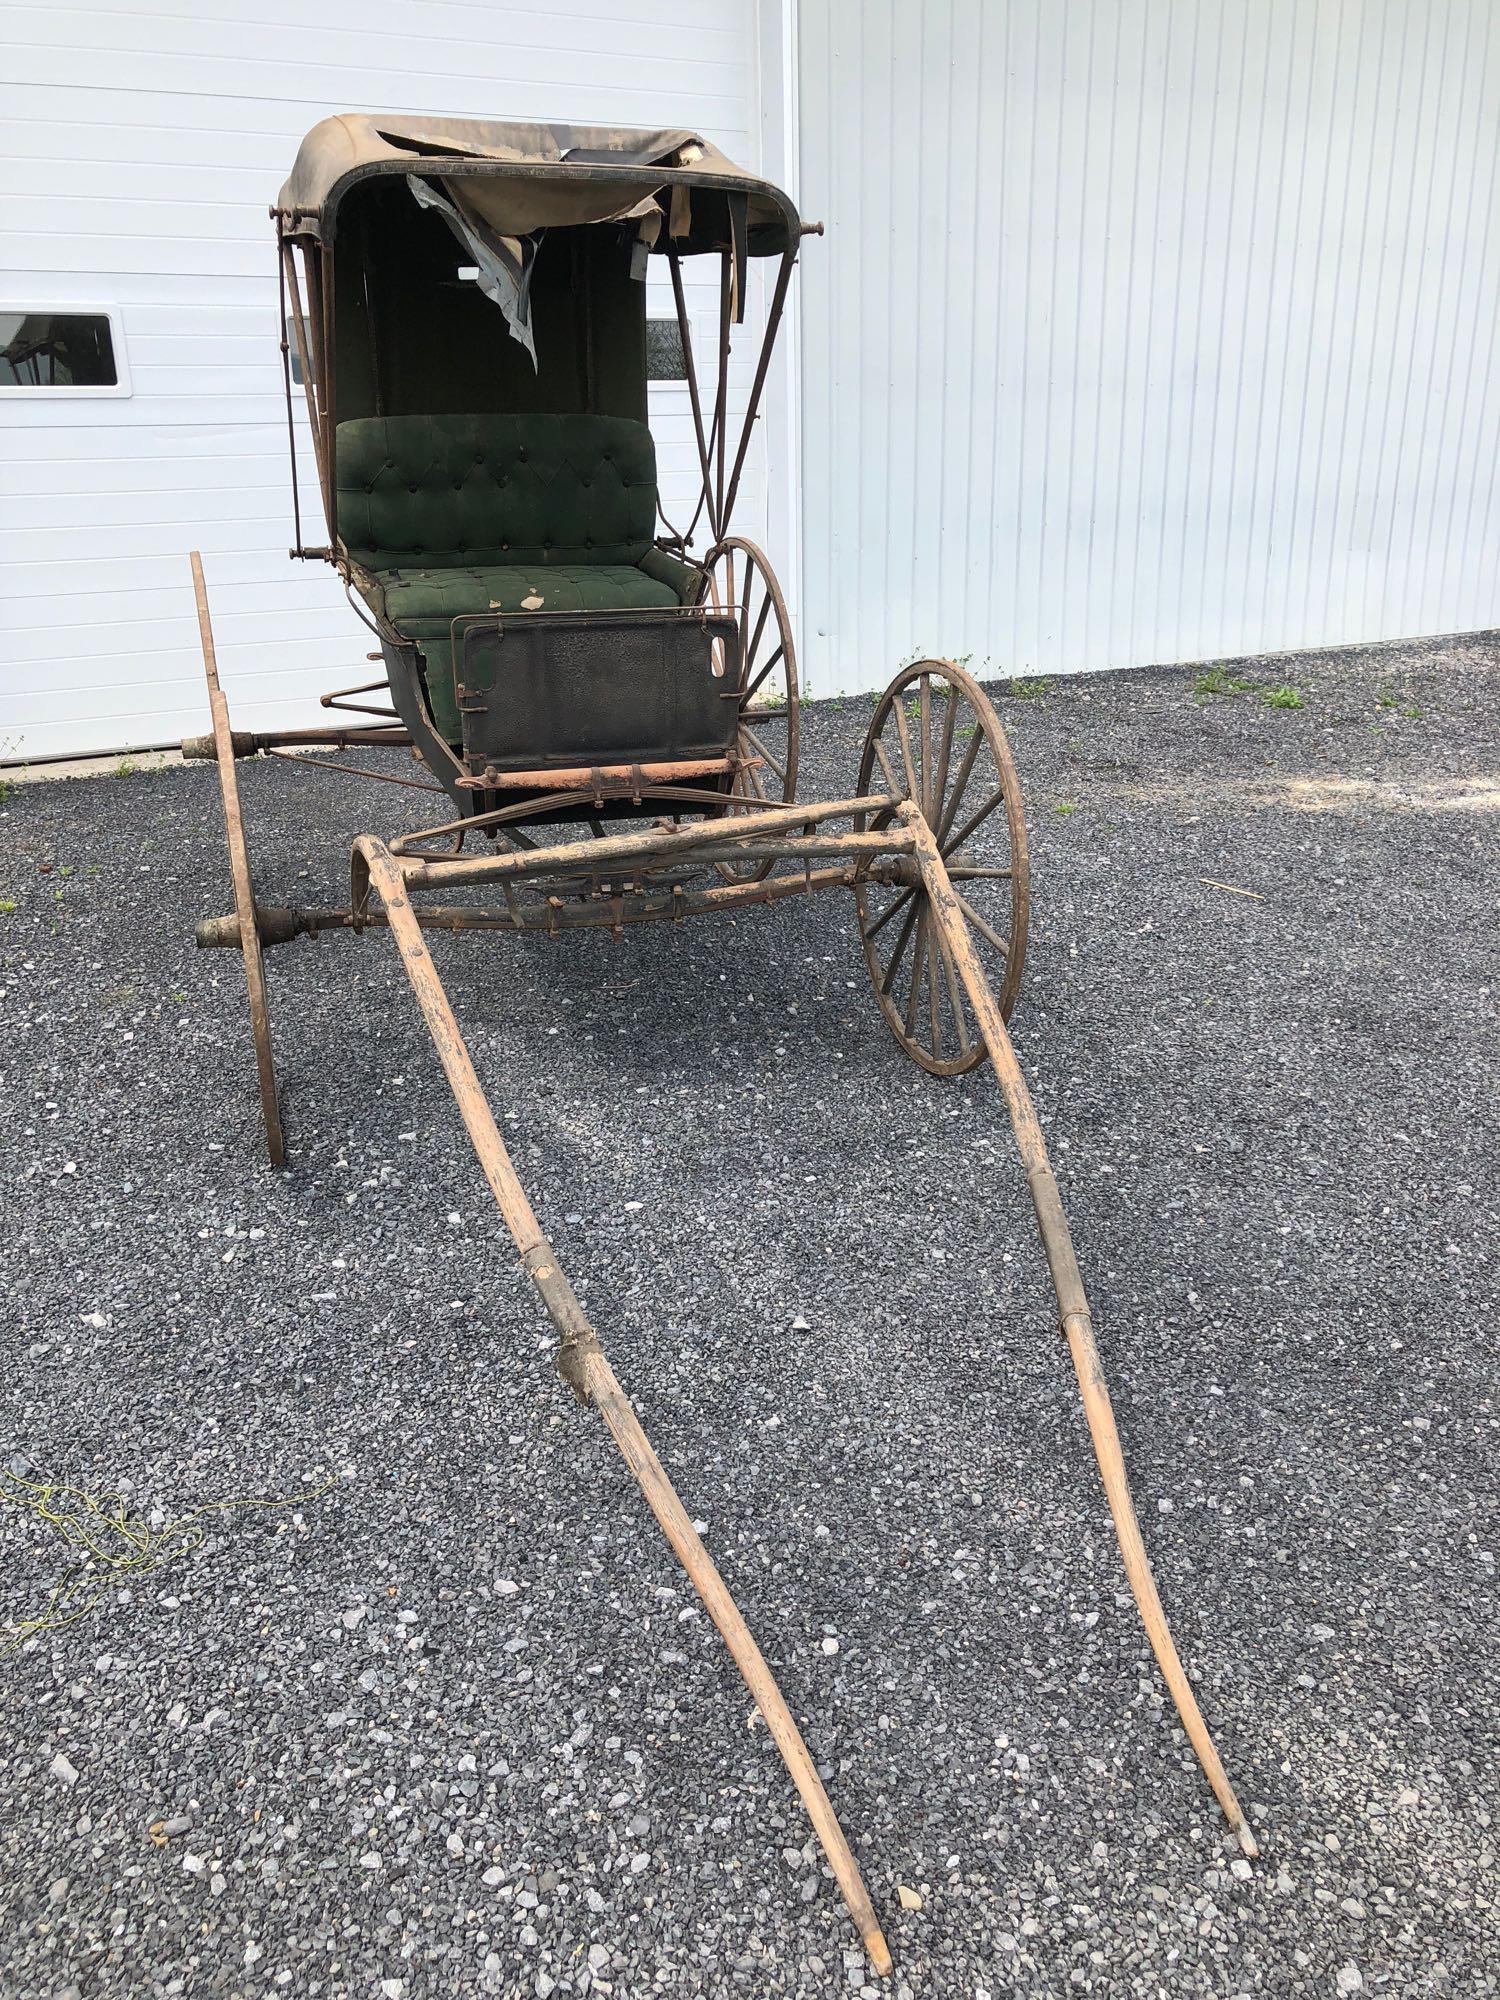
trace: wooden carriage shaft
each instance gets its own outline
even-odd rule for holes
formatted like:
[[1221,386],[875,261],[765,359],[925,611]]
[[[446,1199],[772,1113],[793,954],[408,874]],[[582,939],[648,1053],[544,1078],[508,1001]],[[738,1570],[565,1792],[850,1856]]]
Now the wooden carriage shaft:
[[[676,828],[653,827],[638,833],[596,839],[582,853],[577,843],[488,856],[453,858],[392,853],[411,888],[441,887],[490,880],[520,880],[530,876],[563,873],[582,865],[603,870],[616,863],[665,860],[676,853],[687,857],[703,847],[722,846],[735,838],[751,843],[757,834],[790,834],[832,818],[871,815],[892,809],[898,801],[883,794],[822,803],[780,807],[756,813],[753,823],[741,822],[743,833],[728,835],[723,818]],[[746,856],[754,858],[747,844]]]
[[218,764],[237,915],[237,934],[244,963],[262,1109],[270,1161],[277,1168],[284,1164],[285,1150],[278,1103],[260,944],[254,929],[257,906],[244,836],[228,706],[220,685],[209,604],[200,553],[193,551],[190,558],[213,734],[207,741]]
[[1181,1663],[1152,1574],[1127,1481],[1119,1438],[1075,1251],[1039,1123],[1002,1015],[977,958],[936,838],[919,808],[908,800],[895,816],[915,836],[917,861],[928,896],[931,919],[948,950],[973,1009],[1006,1105],[1026,1175],[1059,1310],[1061,1330],[1068,1342],[1101,1475],[1127,1575],[1152,1649],[1200,1764],[1244,1852],[1254,1858],[1259,1848],[1221,1761]]
[[760,1651],[640,1425],[605,1356],[597,1336],[539,1224],[515,1170],[476,1073],[407,894],[407,882],[397,861],[377,838],[363,835],[355,845],[360,864],[383,906],[394,942],[483,1170],[522,1262],[559,1334],[558,1370],[580,1400],[597,1408],[672,1547],[726,1643],[774,1739],[807,1810],[876,1972],[890,1973],[891,1955],[853,1856],[797,1726]]

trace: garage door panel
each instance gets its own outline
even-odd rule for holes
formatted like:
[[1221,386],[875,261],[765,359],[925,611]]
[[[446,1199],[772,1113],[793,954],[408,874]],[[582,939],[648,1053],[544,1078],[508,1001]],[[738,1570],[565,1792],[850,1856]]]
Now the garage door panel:
[[[5,398],[6,453],[0,459],[0,524],[8,585],[0,610],[0,756],[41,755],[169,739],[202,725],[202,677],[186,551],[204,551],[225,680],[239,719],[265,726],[326,718],[316,694],[362,677],[371,643],[328,568],[288,562],[293,523],[277,329],[277,280],[268,210],[308,126],[342,108],[701,129],[748,165],[756,163],[755,14],[749,0],[650,0],[649,9],[614,10],[583,0],[544,9],[431,0],[416,14],[403,0],[330,0],[313,18],[276,0],[151,0],[153,4],[34,9],[9,24],[0,107],[0,255],[6,297],[38,309],[110,306],[123,330],[133,393],[125,398]],[[673,515],[690,512],[697,458],[684,396],[653,393],[664,501]],[[325,534],[300,398],[297,421],[304,534],[319,543]],[[715,288],[692,277],[689,302],[701,325],[712,321]],[[753,459],[745,474],[746,525],[765,483]],[[649,311],[671,310],[653,283]],[[53,607],[70,604],[60,633]]]

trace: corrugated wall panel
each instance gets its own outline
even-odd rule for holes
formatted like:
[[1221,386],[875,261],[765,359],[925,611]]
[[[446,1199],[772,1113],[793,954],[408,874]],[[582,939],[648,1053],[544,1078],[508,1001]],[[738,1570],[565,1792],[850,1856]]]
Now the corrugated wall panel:
[[802,0],[802,208],[830,228],[803,256],[804,655],[815,691],[879,684],[913,650],[972,655],[995,672],[1090,669],[1500,625],[1500,371],[1492,367],[1500,292],[1500,7],[1476,0],[927,0],[921,5]]
[[[274,244],[267,212],[305,129],[330,110],[357,108],[699,128],[751,166],[760,152],[755,10],[748,0],[659,0],[622,10],[571,0],[544,9],[471,0],[266,0],[115,0],[115,4],[11,11],[0,95],[0,306],[119,308],[132,376],[130,398],[0,398],[0,760],[133,747],[202,731],[205,708],[187,549],[204,550],[224,679],[238,726],[261,729],[318,717],[317,692],[366,678],[368,638],[327,569],[287,561],[292,528],[276,311]],[[697,463],[686,388],[657,383],[651,398],[665,508],[676,519],[690,513]],[[688,271],[690,303],[703,352],[717,313],[717,276]],[[311,543],[325,539],[299,394],[304,532]],[[759,532],[766,478],[758,449],[747,466],[737,525]],[[737,342],[732,402],[743,403],[755,343]],[[670,286],[652,279],[651,311],[672,314]]]

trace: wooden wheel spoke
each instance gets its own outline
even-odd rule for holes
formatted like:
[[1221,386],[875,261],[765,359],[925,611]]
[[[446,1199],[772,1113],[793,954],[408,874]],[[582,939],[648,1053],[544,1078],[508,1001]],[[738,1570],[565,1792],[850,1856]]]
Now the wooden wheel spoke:
[[950,946],[940,926],[934,927],[941,954],[951,1009],[960,1045],[960,1058],[967,1058],[971,1050],[971,1041],[968,1033],[966,1016],[959,981]]
[[889,921],[908,905],[917,892],[915,885],[905,889],[893,901],[882,914],[875,919],[863,933],[867,941],[876,937]]
[[930,825],[936,825],[937,817],[942,807],[957,716],[958,697],[950,681],[944,707],[944,714],[932,793],[932,809],[926,815]]
[[905,919],[890,959],[885,966],[880,983],[880,991],[885,995],[889,995],[899,969],[905,949],[913,931],[921,907],[919,903],[914,902]]
[[[932,950],[929,943],[927,959],[927,972],[931,1037],[931,1053],[938,1060],[942,1060],[942,1038],[941,1034],[938,971],[938,953]],[[930,927],[930,935],[936,937],[936,925]]]
[[883,742],[878,738],[874,738],[872,744],[875,756],[880,764],[891,795],[900,796],[902,788],[893,768]]
[[764,667],[744,690],[740,698],[740,706],[742,710],[750,702],[784,655],[784,646],[779,644]]
[[744,789],[741,795],[748,798],[752,796],[764,802],[766,795],[755,762],[747,761],[740,765],[737,777],[744,781]]
[[[709,602],[734,620],[734,633],[727,643],[718,640],[716,660],[723,662],[730,645],[737,649],[736,740],[740,758],[729,789],[727,815],[743,820],[761,807],[795,800],[800,738],[796,655],[787,608],[777,580],[762,552],[743,538],[731,537],[719,541],[704,561],[710,584],[698,602]],[[777,866],[774,858],[747,847],[744,860],[719,860],[713,866],[724,879],[742,884],[763,879]],[[773,750],[765,732],[771,724],[780,724],[786,735],[773,738],[785,747]],[[762,710],[750,706],[770,682]],[[767,644],[772,648],[763,662],[758,657]]]
[[962,845],[965,840],[1004,802],[1005,793],[1003,785],[995,790],[983,806],[968,819],[958,833],[949,837],[945,843],[940,843],[944,860]]
[[940,822],[935,829],[940,846],[946,837],[962,801],[982,743],[982,734],[976,726],[967,746],[951,796],[948,800]]
[[757,733],[746,724],[742,723],[740,733],[754,750],[776,774],[785,785],[787,774],[785,766],[778,761]]
[[[766,591],[753,633],[746,644],[742,627],[742,678],[748,675],[758,649],[772,605],[770,593]],[[780,656],[782,648],[778,648],[769,667]]]
[[919,806],[931,825],[936,811],[936,798],[933,788],[935,774],[931,738],[931,675],[924,673],[919,680],[919,716],[921,760],[921,772],[923,791]]
[[903,703],[899,697],[892,705],[892,712],[895,716],[903,762],[906,775],[907,795],[915,801],[920,801],[920,786],[913,760],[909,731]]
[[1009,941],[994,929],[965,896],[955,890],[955,899],[968,920],[992,945],[1003,956],[1008,956],[1010,948]]
[[920,994],[926,958],[927,935],[930,920],[927,900],[924,896],[919,907],[913,956],[911,984],[905,1012],[905,1023],[908,1036],[914,1035],[916,1011]]

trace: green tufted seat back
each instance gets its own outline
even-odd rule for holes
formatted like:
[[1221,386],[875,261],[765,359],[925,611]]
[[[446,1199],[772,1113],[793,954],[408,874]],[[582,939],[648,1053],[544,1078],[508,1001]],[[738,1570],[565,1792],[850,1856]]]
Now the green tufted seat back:
[[338,527],[351,558],[372,571],[550,564],[637,565],[654,540],[657,495],[654,447],[648,426],[632,420],[594,415],[518,414],[405,416],[351,419],[338,425],[336,460]]

